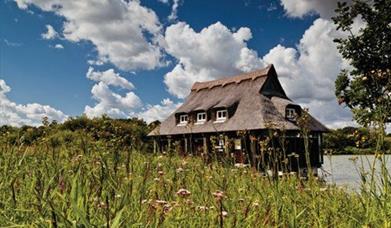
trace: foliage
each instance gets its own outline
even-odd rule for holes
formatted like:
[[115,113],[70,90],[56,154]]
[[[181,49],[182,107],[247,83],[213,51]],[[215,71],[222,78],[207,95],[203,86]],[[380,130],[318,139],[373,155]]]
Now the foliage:
[[[333,17],[334,22],[338,29],[350,33],[347,37],[340,38],[334,40],[338,43],[338,48],[343,57],[348,60],[353,69],[351,70],[343,69],[336,81],[336,94],[340,103],[344,103],[353,110],[354,118],[361,124],[366,125],[370,124],[379,125],[380,128],[384,128],[384,123],[391,122],[391,43],[389,42],[391,39],[391,0],[376,0],[372,1],[356,0],[350,5],[343,3],[339,3],[336,10],[337,16]],[[358,18],[362,19],[364,26],[357,32],[353,32],[354,21]]]
[[[323,147],[328,151],[332,151],[333,154],[370,154],[375,152],[376,142],[377,138],[375,132],[370,130],[367,128],[345,127],[346,128],[332,130],[324,135],[324,142]],[[390,141],[386,141],[381,149],[385,152],[390,153],[391,145]]]
[[43,143],[48,141],[55,144],[62,145],[66,145],[70,144],[81,135],[87,135],[96,141],[100,141],[106,145],[110,145],[117,148],[128,147],[137,147],[136,149],[140,150],[144,147],[150,146],[147,143],[148,140],[146,136],[153,126],[149,126],[142,120],[136,118],[130,119],[112,119],[106,116],[99,118],[90,119],[85,116],[73,117],[61,124],[55,122],[49,123],[44,117],[42,126],[38,127],[25,126],[18,128],[7,126],[0,127],[1,142],[6,142],[12,145],[32,145],[38,143]]
[[[79,129],[74,131],[66,130],[66,134],[50,136],[69,140],[69,134],[74,134],[73,142],[59,147],[48,140],[40,141],[30,146],[15,146],[5,143],[0,144],[0,169],[2,173],[0,177],[0,223],[4,226],[43,226],[88,227],[93,226],[120,227],[124,226],[213,227],[272,227],[280,226],[287,227],[326,227],[390,226],[391,209],[389,188],[380,192],[375,190],[367,191],[363,190],[360,194],[332,186],[325,186],[316,181],[304,182],[294,176],[286,176],[278,181],[262,176],[254,169],[243,167],[235,168],[214,162],[205,165],[201,158],[172,155],[157,155],[142,153],[124,146],[118,153],[118,159],[114,156],[116,148],[89,136]],[[389,182],[384,183],[390,187]]]

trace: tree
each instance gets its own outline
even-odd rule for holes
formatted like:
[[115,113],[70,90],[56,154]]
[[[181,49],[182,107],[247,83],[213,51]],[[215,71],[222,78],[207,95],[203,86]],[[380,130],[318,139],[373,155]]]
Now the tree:
[[[335,83],[336,91],[336,95],[340,104],[344,103],[352,110],[354,118],[358,123],[367,126],[373,126],[384,134],[385,124],[391,122],[391,33],[391,0],[375,0],[371,1],[357,0],[353,0],[352,4],[342,3],[338,3],[338,8],[335,10],[336,16],[332,18],[334,22],[337,26],[337,30],[341,30],[347,32],[348,36],[334,40],[337,44],[338,49],[344,58],[349,61],[352,69],[343,69],[340,73]],[[354,22],[357,18],[361,18],[363,24],[357,33],[353,31]]]

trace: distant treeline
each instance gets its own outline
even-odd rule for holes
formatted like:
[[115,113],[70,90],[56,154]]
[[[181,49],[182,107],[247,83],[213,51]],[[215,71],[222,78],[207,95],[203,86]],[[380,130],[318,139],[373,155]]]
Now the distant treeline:
[[[85,116],[71,118],[61,124],[55,121],[49,122],[45,117],[42,122],[42,125],[38,127],[26,126],[19,127],[5,126],[0,126],[0,143],[4,145],[29,146],[40,143],[44,143],[53,147],[65,146],[73,143],[81,144],[85,142],[98,142],[110,147],[135,149],[139,151],[152,151],[151,144],[148,139],[147,134],[159,124],[158,121],[148,124],[144,120],[136,118],[128,119],[113,119],[106,116],[90,119]],[[366,128],[346,127],[339,129],[333,130],[329,133],[325,134],[323,148],[327,151],[333,154],[371,154],[375,152],[376,144],[377,141],[374,133]],[[391,146],[391,134],[386,137],[382,151],[390,154]]]
[[[377,140],[374,132],[367,128],[346,127],[341,129],[331,130],[331,132],[324,135],[324,149],[334,154],[371,154],[375,153]],[[385,139],[383,148],[381,148],[381,152],[390,153],[391,145],[391,136],[389,133]]]
[[42,126],[36,127],[29,126],[15,127],[5,125],[0,127],[0,142],[4,144],[22,146],[28,146],[39,143],[44,143],[55,147],[79,142],[81,140],[99,142],[112,147],[124,147],[133,148],[138,150],[145,149],[149,146],[148,142],[147,134],[158,124],[155,122],[148,125],[145,121],[136,118],[128,119],[113,119],[106,116],[90,119],[85,116],[71,118],[62,123],[57,123],[56,121],[50,122],[45,117],[42,122]]

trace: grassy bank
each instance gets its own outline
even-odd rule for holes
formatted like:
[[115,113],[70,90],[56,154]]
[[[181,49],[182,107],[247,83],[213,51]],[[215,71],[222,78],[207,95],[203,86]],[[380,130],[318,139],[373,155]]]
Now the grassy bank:
[[217,163],[205,164],[199,158],[191,157],[184,158],[173,155],[155,155],[137,152],[132,150],[121,150],[106,143],[87,140],[81,135],[71,143],[53,147],[49,141],[30,146],[2,144],[0,148],[0,222],[3,226],[20,226],[24,225],[43,226],[107,226],[116,227],[125,225],[129,226],[208,227],[267,227],[272,226],[311,227],[327,226],[332,227],[355,227],[364,225],[389,227],[391,219],[390,183],[386,180],[386,185],[379,191],[364,190],[360,193],[352,193],[336,187],[326,187],[315,181],[303,182],[293,176],[285,177],[277,181],[261,176],[255,171],[249,168],[236,168]]

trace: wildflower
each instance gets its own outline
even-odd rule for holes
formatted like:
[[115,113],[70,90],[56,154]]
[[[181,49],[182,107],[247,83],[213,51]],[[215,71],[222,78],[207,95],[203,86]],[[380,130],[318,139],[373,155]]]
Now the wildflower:
[[258,207],[259,206],[259,202],[257,201],[256,201],[252,204],[254,207]]
[[208,210],[209,210],[209,208],[205,206],[197,206],[196,209],[200,211],[204,212]]
[[98,205],[98,208],[106,208],[106,204],[104,202],[100,202]]
[[190,195],[192,193],[186,189],[181,188],[181,189],[178,190],[176,194],[182,197],[186,197]]
[[224,192],[223,192],[219,190],[211,194],[216,198],[216,199],[220,201],[224,196]]
[[158,178],[154,178],[154,181],[159,182],[161,180]]
[[164,172],[162,171],[158,171],[158,174],[161,176],[165,175],[164,174]]
[[227,217],[228,216],[228,212],[226,211],[222,211],[221,213],[223,217]]
[[163,207],[163,212],[166,213],[170,212],[172,210],[172,206],[169,204],[165,204]]
[[176,172],[179,173],[184,171],[184,169],[180,167],[176,169]]

